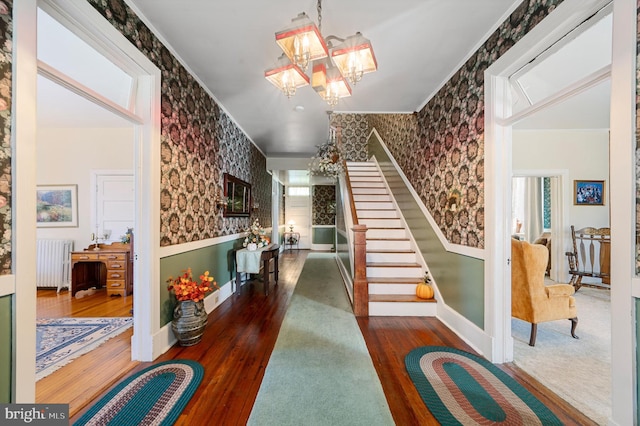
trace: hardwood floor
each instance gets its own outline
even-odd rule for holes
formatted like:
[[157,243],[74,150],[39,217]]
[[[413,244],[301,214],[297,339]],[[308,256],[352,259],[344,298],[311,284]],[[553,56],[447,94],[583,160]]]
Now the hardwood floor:
[[[199,361],[206,368],[203,381],[177,421],[178,425],[208,424],[243,425],[247,422],[294,288],[308,252],[302,250],[280,254],[280,282],[265,298],[261,281],[247,284],[240,296],[232,296],[211,313],[203,339],[199,344],[192,347],[175,346],[155,361],[185,358]],[[445,345],[473,352],[468,346],[437,319],[409,317],[375,317],[358,319],[358,321],[379,376],[395,421],[399,425],[438,425],[423,403],[404,369],[404,357],[410,350],[422,345]],[[71,421],[75,421],[88,407],[89,402],[105,393],[114,382],[151,364],[131,362],[129,349],[122,346],[130,337],[114,338],[96,350],[42,380],[37,384],[38,402],[61,402],[70,404]],[[514,365],[504,365],[500,367],[522,384],[543,402],[567,425],[590,425],[594,423],[559,398]],[[87,306],[86,311],[96,312]]]

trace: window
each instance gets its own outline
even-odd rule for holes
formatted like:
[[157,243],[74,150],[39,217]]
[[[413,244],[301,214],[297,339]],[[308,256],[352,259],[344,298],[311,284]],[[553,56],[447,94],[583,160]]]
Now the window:
[[287,190],[287,195],[290,196],[307,196],[307,198],[310,194],[310,190],[308,186],[306,187],[288,187]]

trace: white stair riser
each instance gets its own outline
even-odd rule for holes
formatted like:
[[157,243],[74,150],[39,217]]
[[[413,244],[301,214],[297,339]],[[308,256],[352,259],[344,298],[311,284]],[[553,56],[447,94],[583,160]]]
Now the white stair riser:
[[352,185],[353,187],[353,183],[358,182],[382,182],[382,180],[380,176],[352,176],[350,175]]
[[[352,189],[361,188],[385,188],[385,187],[384,183],[380,180],[381,181],[351,181],[351,183]],[[386,193],[386,188],[385,191]]]
[[367,250],[382,250],[390,248],[388,247],[393,247],[400,250],[407,250],[411,249],[410,240],[375,240],[367,239]]
[[352,191],[354,195],[354,197],[357,195],[365,195],[363,194],[372,195],[387,195],[388,193],[385,187],[352,187]]
[[394,210],[393,203],[389,202],[360,202],[356,201],[355,204],[356,210],[378,210],[382,209],[385,210]]
[[367,267],[367,277],[373,277],[380,278],[378,277],[391,278],[421,278],[423,275],[421,267],[377,267]]
[[398,213],[394,210],[385,210],[381,211],[365,210],[358,210],[357,215],[359,220],[369,218],[398,218]]
[[379,172],[376,170],[372,171],[350,170],[348,175],[352,178],[357,177],[379,177]]
[[371,228],[367,230],[366,236],[367,238],[384,239],[399,239],[406,238],[407,234],[404,228],[398,229]]
[[388,295],[392,294],[411,295],[415,295],[416,291],[416,284],[369,284],[369,294],[379,294]]
[[347,166],[347,168],[350,173],[356,171],[361,171],[378,172],[378,168],[373,165],[362,165],[364,166],[359,166],[355,167]]
[[418,316],[435,317],[437,312],[437,303],[404,302],[369,302],[369,316]]
[[399,218],[379,219],[367,218],[359,217],[358,220],[359,224],[363,224],[370,228],[398,228],[403,226]]
[[417,263],[417,257],[415,253],[395,253],[391,252],[383,253],[372,253],[366,252],[366,261],[376,263],[384,262],[401,263]]
[[390,202],[392,201],[391,197],[387,194],[355,194],[354,193],[353,198],[355,202],[366,202],[379,201]]

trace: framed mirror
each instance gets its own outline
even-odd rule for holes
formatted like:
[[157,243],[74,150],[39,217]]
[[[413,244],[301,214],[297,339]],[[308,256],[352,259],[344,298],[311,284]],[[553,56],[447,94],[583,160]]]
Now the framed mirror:
[[227,173],[224,173],[224,195],[227,201],[223,213],[223,217],[249,217],[251,208],[251,186],[250,184]]

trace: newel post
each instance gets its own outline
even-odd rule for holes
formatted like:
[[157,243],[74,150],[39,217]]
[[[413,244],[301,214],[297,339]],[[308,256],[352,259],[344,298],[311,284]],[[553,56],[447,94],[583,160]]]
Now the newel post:
[[368,316],[368,304],[369,300],[368,283],[366,273],[366,233],[367,229],[366,225],[354,225],[352,229],[354,233],[354,280],[353,284],[354,292],[354,312],[355,316]]

